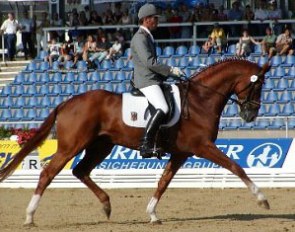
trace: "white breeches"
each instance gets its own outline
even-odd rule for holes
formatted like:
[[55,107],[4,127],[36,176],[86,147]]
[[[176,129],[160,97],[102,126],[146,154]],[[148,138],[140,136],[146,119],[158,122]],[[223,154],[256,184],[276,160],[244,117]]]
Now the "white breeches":
[[152,85],[144,88],[141,88],[140,90],[145,96],[149,102],[149,103],[155,107],[155,109],[160,109],[166,114],[167,114],[169,110],[168,105],[165,99],[164,95],[160,86],[156,85]]

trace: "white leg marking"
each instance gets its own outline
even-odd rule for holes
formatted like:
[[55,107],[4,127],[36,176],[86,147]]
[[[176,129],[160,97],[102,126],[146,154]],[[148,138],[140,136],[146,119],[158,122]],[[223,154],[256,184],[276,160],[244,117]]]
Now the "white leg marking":
[[253,183],[253,184],[250,185],[251,192],[256,196],[258,201],[262,201],[267,199],[266,198],[257,186]]
[[152,197],[147,207],[146,212],[150,215],[151,221],[152,222],[154,222],[159,221],[159,220],[156,215],[156,208],[158,201],[158,199],[157,199],[153,197]]
[[26,210],[26,219],[24,224],[26,225],[29,224],[33,224],[33,217],[36,210],[39,204],[39,202],[41,198],[41,196],[39,195],[35,195],[35,193],[32,197],[30,202]]

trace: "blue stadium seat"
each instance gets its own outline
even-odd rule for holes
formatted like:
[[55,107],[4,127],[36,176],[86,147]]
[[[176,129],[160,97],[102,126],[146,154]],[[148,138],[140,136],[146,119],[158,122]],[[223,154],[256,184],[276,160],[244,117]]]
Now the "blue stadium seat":
[[110,81],[114,80],[113,72],[107,71],[105,72],[104,73],[102,79],[102,80],[106,81]]
[[33,71],[37,71],[38,70],[38,66],[36,62],[32,61],[28,64],[28,65],[25,71],[29,71],[29,72]]
[[37,75],[36,83],[43,84],[48,83],[49,81],[49,74],[47,72],[43,72],[45,73],[41,73],[40,75]]
[[52,64],[52,68],[54,71],[58,71],[60,68],[60,62],[58,61],[54,61]]
[[189,61],[188,57],[183,56],[183,58],[182,56],[179,60],[179,62],[178,66],[184,68],[184,67],[188,67],[189,65]]
[[40,102],[40,106],[43,107],[50,107],[52,105],[50,100],[49,96],[45,95],[45,96],[41,98]]
[[158,56],[162,55],[162,51],[161,47],[157,46],[156,49],[156,55]]
[[2,112],[0,116],[1,121],[8,121],[12,118],[12,114],[10,109],[4,109],[0,111],[2,111]]
[[288,118],[288,123],[287,121],[288,125],[288,128],[293,129],[295,129],[295,118]]
[[19,108],[24,107],[26,105],[25,100],[25,99],[23,96],[19,96],[16,100],[14,106],[14,107]]
[[268,128],[271,129],[280,129],[285,128],[285,122],[283,118],[274,118],[272,123],[270,124]]
[[67,74],[65,75],[63,81],[62,79],[62,83],[70,83],[75,81],[75,73],[71,72],[67,72],[69,73],[65,73]]
[[227,53],[230,54],[236,54],[236,44],[233,44],[229,45]]
[[28,109],[28,110],[25,116],[26,120],[33,120],[37,117],[37,113],[35,108],[32,108]]
[[43,60],[48,54],[48,52],[44,50],[43,50],[41,51],[40,52],[40,53],[38,57],[39,59]]
[[225,115],[228,117],[231,117],[238,116],[238,107],[234,104],[230,104],[227,108]]
[[289,88],[287,89],[294,91],[295,89],[295,79],[291,80],[291,81],[289,85]]
[[4,86],[1,92],[0,96],[6,96],[11,95],[12,91],[12,89],[10,85],[5,85],[7,86]]
[[266,79],[265,82],[264,86],[262,87],[267,90],[271,90],[274,89],[275,85],[274,84],[274,80],[270,79]]
[[69,60],[65,62],[64,67],[64,68],[68,70],[72,68],[74,64],[73,65],[73,61]]
[[258,59],[258,65],[261,67],[266,63],[268,62],[268,57],[266,56],[260,56]]
[[132,49],[128,48],[124,51],[124,57],[129,57],[131,54],[131,50]]
[[38,120],[43,120],[48,117],[49,113],[50,113],[49,108],[42,108],[39,112],[39,114],[37,114],[36,120],[40,121]]
[[251,122],[247,122],[243,121],[241,126],[238,128],[245,130],[249,130],[255,128],[255,122],[253,121]]
[[37,77],[38,75],[34,72],[32,72],[25,76],[24,84],[30,85],[36,83],[38,78]]
[[220,120],[219,126],[219,130],[224,130],[227,126],[226,120]]
[[124,71],[120,71],[118,72],[117,72],[115,76],[115,80],[119,81],[123,81],[127,80],[126,73]]
[[58,83],[62,82],[62,74],[59,72],[55,73],[53,74],[55,75],[53,75],[51,80],[49,81],[54,83]]
[[282,57],[280,55],[277,55],[273,56],[271,60],[271,64],[273,67],[280,66],[280,65],[282,62]]
[[270,125],[270,120],[266,118],[261,118],[263,119],[256,120],[255,127],[255,129],[267,129]]
[[268,109],[268,110],[265,114],[265,116],[276,116],[280,114],[280,106],[276,103],[272,104],[271,104]]
[[170,56],[174,55],[174,47],[170,46],[166,46],[165,48],[164,46],[163,52],[163,56]]
[[23,96],[31,96],[36,94],[37,93],[37,89],[35,85],[30,85],[26,87],[24,92]]
[[278,96],[277,92],[271,91],[266,95],[266,99],[264,99],[264,102],[268,103],[272,103],[277,101],[278,100]]
[[14,104],[14,102],[11,96],[6,96],[8,97],[5,97],[2,103],[2,107],[7,108],[12,107]]
[[27,106],[32,108],[38,106],[39,102],[38,104],[38,100],[36,96],[31,96],[33,97],[30,97],[27,103]]
[[127,91],[125,83],[118,83],[116,87],[116,93],[121,93],[119,94],[126,92]]
[[107,69],[107,70],[112,68],[112,64],[110,60],[103,60],[100,66],[100,69]]
[[166,64],[170,66],[177,66],[176,63],[175,59],[173,57],[169,57],[166,61]]
[[62,89],[61,85],[55,84],[57,85],[54,85],[49,94],[49,95],[54,96],[58,95],[62,93]]
[[266,108],[264,104],[262,104],[259,109],[259,113],[258,111],[259,116],[261,116],[265,115],[266,111]]
[[18,110],[17,108],[12,116],[11,121],[18,121],[23,120],[24,116],[24,110],[22,108],[18,108]]
[[83,60],[81,60],[77,62],[77,68],[78,70],[83,71],[87,70],[87,63]]
[[293,55],[287,55],[285,61],[280,65],[283,67],[290,67],[294,65],[295,63],[295,56]]
[[275,88],[275,89],[280,90],[286,90],[288,87],[288,80],[284,78],[283,78],[279,79],[279,80],[276,87]]
[[25,77],[24,73],[20,72],[22,73],[18,73],[13,82],[13,83],[18,84],[23,84],[25,81]]
[[258,44],[254,46],[254,53],[256,53],[261,54],[262,52],[262,48],[260,44]]
[[210,65],[215,63],[215,59],[211,56],[210,56],[206,59],[205,63],[206,65]]
[[278,100],[278,103],[286,103],[291,101],[292,100],[292,96],[291,92],[287,91],[283,91]]
[[106,83],[103,88],[104,90],[112,92],[114,91],[113,88],[113,84],[111,83]]
[[13,96],[19,96],[23,94],[24,92],[24,86],[22,85],[16,85],[12,94],[10,95]]
[[75,93],[75,89],[74,85],[70,84],[66,84],[68,85],[65,85],[64,92],[63,90],[62,95],[74,95]]
[[186,46],[182,45],[181,45],[177,47],[175,53],[177,55],[183,56],[187,54],[188,52],[188,50]]
[[193,57],[191,62],[190,65],[191,66],[195,67],[199,67],[201,64],[201,60],[199,56],[195,56],[197,57]]
[[125,64],[123,59],[122,58],[118,58],[120,59],[115,60],[114,64],[114,68],[117,69],[121,69],[125,67]]
[[49,86],[47,85],[41,85],[37,93],[37,95],[47,95],[49,92]]
[[88,76],[86,72],[79,72],[78,74],[77,81],[73,81],[76,83],[82,83],[87,81],[88,80]]
[[293,67],[290,67],[287,73],[288,76],[295,77],[295,66],[291,66]]
[[283,67],[280,66],[276,67],[273,75],[273,76],[280,77],[286,76],[285,75],[285,69]]
[[197,45],[193,45],[189,48],[188,55],[195,56],[199,54],[200,52],[200,47]]
[[93,82],[94,84],[94,82],[98,82],[102,80],[101,76],[101,72],[95,71],[94,73],[93,71],[89,78],[89,82]]
[[283,105],[282,112],[279,114],[285,116],[289,116],[294,115],[294,108],[293,103],[289,103],[291,102],[288,103]]
[[41,63],[39,69],[39,70],[44,71],[46,71],[50,68],[49,63],[50,62],[44,61],[42,62]]
[[241,119],[235,118],[229,120],[227,125],[227,129],[237,129],[241,127],[242,126],[242,122]]
[[84,84],[80,84],[77,89],[77,93],[80,94],[87,92],[87,86]]
[[128,60],[126,66],[126,68],[133,69],[134,69],[134,65],[132,60]]

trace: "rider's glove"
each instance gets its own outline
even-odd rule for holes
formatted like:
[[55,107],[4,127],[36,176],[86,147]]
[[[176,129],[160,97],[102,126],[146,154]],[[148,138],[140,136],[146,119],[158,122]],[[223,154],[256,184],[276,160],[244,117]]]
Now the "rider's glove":
[[184,77],[186,77],[186,75],[180,68],[176,67],[171,67],[170,71],[171,75],[179,78]]

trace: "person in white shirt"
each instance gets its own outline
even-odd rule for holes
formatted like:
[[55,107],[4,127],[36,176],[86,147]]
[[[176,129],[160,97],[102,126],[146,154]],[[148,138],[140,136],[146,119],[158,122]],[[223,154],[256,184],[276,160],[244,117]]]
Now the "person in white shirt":
[[8,57],[10,61],[14,60],[14,58],[16,51],[16,42],[17,36],[16,38],[16,33],[20,28],[20,26],[18,22],[15,18],[13,13],[8,13],[8,19],[5,20],[1,26],[1,34],[5,33],[4,34],[4,38],[8,52]]
[[29,54],[32,58],[34,51],[34,47],[32,39],[32,35],[33,27],[34,27],[33,20],[28,17],[28,12],[25,11],[23,14],[24,18],[21,20],[20,21],[20,25],[22,36],[23,51],[24,51],[25,58],[27,61]]

